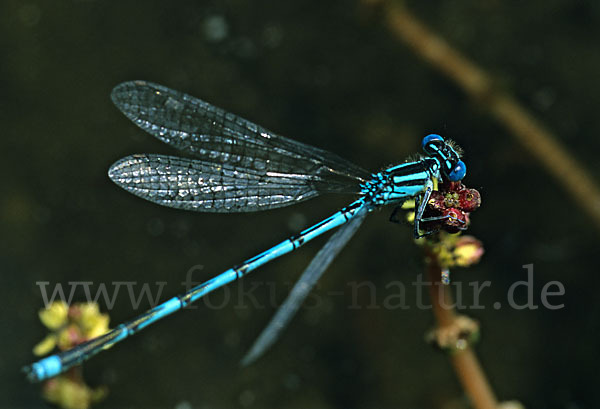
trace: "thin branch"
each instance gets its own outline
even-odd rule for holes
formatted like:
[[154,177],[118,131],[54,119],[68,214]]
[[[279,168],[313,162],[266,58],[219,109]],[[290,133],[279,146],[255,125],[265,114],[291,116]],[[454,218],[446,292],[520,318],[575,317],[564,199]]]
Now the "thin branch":
[[[460,381],[474,408],[479,409],[497,409],[498,403],[489,383],[472,349],[468,345],[465,349],[454,351],[449,354],[450,359]],[[443,285],[439,282],[441,270],[435,261],[430,261],[427,265],[428,275],[431,285],[429,286],[431,302],[434,315],[438,323],[438,328],[448,327],[455,323],[457,316],[453,308],[453,298],[450,292],[450,286]]]

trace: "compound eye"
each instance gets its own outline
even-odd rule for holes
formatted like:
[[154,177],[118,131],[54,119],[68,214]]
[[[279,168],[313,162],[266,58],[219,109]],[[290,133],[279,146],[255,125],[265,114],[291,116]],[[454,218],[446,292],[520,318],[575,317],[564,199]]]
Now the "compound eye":
[[423,138],[422,143],[422,148],[425,152],[430,153],[431,153],[429,149],[428,148],[433,142],[434,144],[437,140],[437,144],[444,143],[444,140],[440,135],[436,134],[430,134]]
[[466,167],[465,163],[461,160],[459,160],[453,170],[447,175],[450,181],[455,182],[462,180],[465,177],[466,173]]

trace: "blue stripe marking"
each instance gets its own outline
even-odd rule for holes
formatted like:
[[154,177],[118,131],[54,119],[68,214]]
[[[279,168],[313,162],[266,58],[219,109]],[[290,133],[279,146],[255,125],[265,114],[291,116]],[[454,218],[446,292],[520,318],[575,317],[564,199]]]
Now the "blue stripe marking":
[[393,176],[392,178],[394,185],[399,186],[412,181],[421,181],[425,182],[430,179],[429,178],[429,174],[425,171],[421,172],[412,174],[404,175]]
[[247,272],[251,271],[258,267],[267,263],[272,260],[293,250],[294,248],[293,244],[288,240],[285,241],[258,255],[250,259],[243,264],[248,264],[248,268]]
[[62,364],[60,359],[57,355],[53,355],[37,362],[32,365],[32,370],[35,375],[36,379],[42,380],[43,379],[47,379],[57,375],[62,372]]
[[336,214],[328,219],[327,218],[323,224],[322,222],[318,229],[312,230],[308,229],[301,233],[301,234],[305,241],[309,241],[316,237],[346,222],[346,218],[342,212],[337,212]]
[[126,325],[125,324],[121,324],[114,330],[112,331],[119,331],[118,336],[114,337],[111,342],[110,345],[114,344],[126,338],[130,335],[130,333]]
[[151,319],[143,322],[138,325],[137,330],[140,330],[157,321],[167,316],[180,309],[181,309],[181,302],[178,297],[174,297],[159,305],[152,310],[154,314]]
[[201,298],[205,295],[212,291],[233,281],[237,278],[237,272],[233,269],[229,269],[212,279],[190,290],[191,295],[189,299],[191,303],[192,303]]

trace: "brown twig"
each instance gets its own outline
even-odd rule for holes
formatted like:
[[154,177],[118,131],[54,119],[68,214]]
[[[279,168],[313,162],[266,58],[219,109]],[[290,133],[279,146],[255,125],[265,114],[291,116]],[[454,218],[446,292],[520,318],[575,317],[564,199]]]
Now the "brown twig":
[[[472,349],[468,346],[464,349],[458,350],[450,354],[450,359],[460,381],[473,406],[477,409],[497,409],[498,405],[497,400],[477,359]],[[438,323],[439,328],[451,326],[455,323],[457,316],[453,307],[453,298],[450,292],[450,286],[443,285],[439,282],[441,270],[432,256],[427,266],[429,281],[432,283],[429,286],[431,302],[434,315]]]
[[508,93],[494,86],[494,82],[491,76],[453,48],[445,41],[429,29],[398,2],[369,0],[370,4],[382,4],[387,25],[394,34],[427,62],[439,70],[455,82],[471,97],[475,100],[512,133],[519,143],[529,151],[543,166],[570,194],[576,203],[584,209],[600,229],[600,190],[590,175],[572,156],[553,134],[538,121]]

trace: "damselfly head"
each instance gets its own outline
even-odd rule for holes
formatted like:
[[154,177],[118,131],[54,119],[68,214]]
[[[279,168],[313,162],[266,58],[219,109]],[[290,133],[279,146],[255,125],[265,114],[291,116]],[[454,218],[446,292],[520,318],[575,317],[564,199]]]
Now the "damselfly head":
[[429,155],[434,155],[441,150],[446,143],[443,137],[437,134],[429,134],[423,138],[422,143],[422,147],[423,151]]
[[466,175],[466,165],[462,160],[458,160],[454,165],[454,166],[450,172],[447,171],[449,169],[444,169],[446,170],[445,174],[451,182],[457,182],[463,179]]
[[456,152],[459,157],[462,157],[464,153],[463,149],[462,148],[458,143],[451,139],[446,139],[446,144]]
[[435,134],[429,134],[422,140],[422,148],[424,152],[438,160],[443,174],[449,181],[456,182],[462,180],[466,174],[466,165],[460,158],[462,151],[456,144],[451,141],[447,141],[439,135]]

